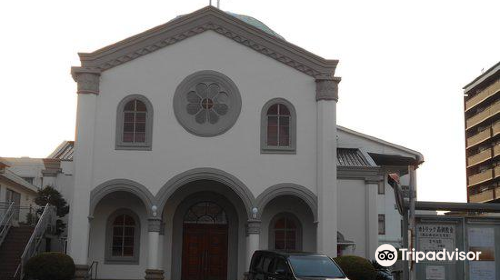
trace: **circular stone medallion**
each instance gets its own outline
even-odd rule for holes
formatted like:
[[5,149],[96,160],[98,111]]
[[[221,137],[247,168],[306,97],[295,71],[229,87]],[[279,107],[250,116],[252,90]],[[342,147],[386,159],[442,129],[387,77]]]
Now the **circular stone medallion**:
[[174,95],[173,103],[175,116],[181,125],[189,132],[197,136],[208,137],[219,135],[230,129],[236,121],[241,111],[241,97],[237,87],[230,78],[216,71],[205,70],[194,73],[185,78],[178,86]]

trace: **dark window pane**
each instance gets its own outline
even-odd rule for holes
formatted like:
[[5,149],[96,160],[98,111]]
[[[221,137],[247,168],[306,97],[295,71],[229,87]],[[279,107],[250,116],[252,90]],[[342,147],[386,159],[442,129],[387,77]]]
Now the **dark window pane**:
[[134,122],[134,113],[125,113],[124,116],[124,122],[127,123],[127,122],[130,123]]
[[285,105],[281,104],[280,103],[279,114],[282,115],[290,115],[290,111],[289,110]]
[[142,101],[136,100],[136,111],[142,111],[140,112],[147,111],[145,104]]
[[282,230],[276,230],[275,233],[275,238],[276,240],[280,240],[285,238],[285,232]]
[[136,122],[141,123],[145,123],[146,121],[146,113],[136,113]]
[[138,132],[145,132],[146,128],[145,126],[147,125],[144,123],[136,123],[136,126],[135,131]]
[[134,111],[135,100],[131,100],[133,101],[130,101],[125,105],[124,110],[127,111]]
[[279,119],[279,123],[280,127],[283,126],[284,126],[288,127],[289,125],[289,121],[290,117],[288,116],[280,116]]
[[269,108],[267,112],[267,115],[277,115],[278,113],[278,104],[275,104],[270,107]]
[[135,142],[140,143],[144,143],[145,141],[145,133],[136,133],[135,138]]
[[133,256],[134,254],[134,247],[124,247],[124,251],[123,256]]
[[120,247],[113,247],[112,250],[112,256],[122,256],[122,248]]
[[289,137],[288,132],[287,130],[280,130],[279,145],[285,147],[290,146],[290,141]]
[[114,228],[113,226],[113,236],[121,236],[123,233],[123,229],[124,228],[120,227],[115,226]]
[[122,215],[118,216],[117,216],[114,221],[113,224],[114,225],[122,225],[124,220],[124,216]]
[[285,246],[284,241],[280,240],[276,240],[275,243],[275,249],[277,250],[281,250],[285,249]]
[[134,236],[134,234],[135,228],[133,227],[126,227],[125,230],[125,236]]
[[121,247],[122,245],[123,238],[120,236],[114,236],[113,238],[113,242],[112,246],[115,247]]
[[133,132],[134,130],[134,123],[124,123],[124,132]]
[[123,138],[123,142],[133,142],[133,135],[135,134],[131,133],[124,133]]
[[286,219],[284,218],[282,218],[278,220],[275,224],[275,229],[284,229],[285,227],[285,221]]
[[135,225],[135,221],[134,220],[131,216],[127,215],[124,215],[124,224],[127,225]]
[[286,219],[287,228],[290,229],[295,229],[296,227],[295,222],[294,222],[290,219]]
[[133,248],[134,244],[134,238],[132,237],[125,237],[124,242],[124,246],[132,246]]

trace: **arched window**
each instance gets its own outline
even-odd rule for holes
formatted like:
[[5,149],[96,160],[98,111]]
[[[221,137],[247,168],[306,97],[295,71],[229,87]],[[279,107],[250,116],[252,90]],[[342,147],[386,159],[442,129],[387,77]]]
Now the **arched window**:
[[122,209],[115,212],[108,218],[106,240],[106,262],[114,263],[119,262],[124,262],[128,263],[133,262],[138,262],[140,237],[140,224],[139,219],[135,213],[127,209]]
[[296,120],[295,109],[291,103],[281,98],[277,98],[266,103],[263,108],[261,118],[261,152],[266,153],[295,153],[296,145]]
[[277,215],[271,220],[270,229],[270,248],[276,250],[301,250],[302,244],[301,240],[302,236],[302,228],[300,222],[293,214],[287,213],[282,213]]
[[118,106],[117,117],[116,149],[147,150],[151,150],[152,136],[153,109],[151,103],[144,96],[138,95],[131,95],[122,100]]
[[226,214],[224,210],[218,205],[212,202],[201,202],[192,206],[186,213],[184,217],[184,224],[226,224],[228,223]]

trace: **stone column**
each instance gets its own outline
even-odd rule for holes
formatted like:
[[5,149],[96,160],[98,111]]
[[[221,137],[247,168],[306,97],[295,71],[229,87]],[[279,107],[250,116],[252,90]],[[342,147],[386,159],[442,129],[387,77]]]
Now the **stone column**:
[[316,79],[316,86],[317,116],[317,177],[318,214],[317,235],[317,251],[332,257],[337,257],[337,217],[338,213],[337,204],[337,148],[336,107],[338,96],[338,84],[341,78],[332,78],[328,79]]
[[366,256],[364,256],[368,259],[375,259],[375,252],[378,247],[378,209],[377,205],[378,187],[380,180],[372,179],[374,180],[365,180],[365,199],[366,211],[365,215],[366,219]]
[[164,247],[165,231],[165,223],[162,222],[160,226],[159,238],[159,242],[158,259],[158,269],[163,270],[164,266],[163,268]]
[[68,227],[68,253],[73,259],[76,265],[75,279],[83,279],[86,275],[88,267],[89,232],[90,228],[88,217],[89,216],[90,192],[93,186],[93,167],[92,169],[94,146],[95,120],[97,101],[97,96],[99,93],[99,87],[100,75],[99,71],[80,68],[72,68],[72,75],[77,84],[78,99],[75,144],[74,165],[74,191],[72,197],[69,198],[70,209]]
[[246,269],[250,268],[250,263],[254,252],[258,250],[259,248],[260,237],[261,221],[259,220],[253,219],[247,221],[246,233],[247,237],[247,250]]
[[163,271],[159,269],[158,254],[159,256],[159,240],[161,225],[161,219],[157,218],[151,218],[147,220],[149,221],[148,228],[148,264],[147,268],[145,272],[146,274],[145,279],[164,280]]

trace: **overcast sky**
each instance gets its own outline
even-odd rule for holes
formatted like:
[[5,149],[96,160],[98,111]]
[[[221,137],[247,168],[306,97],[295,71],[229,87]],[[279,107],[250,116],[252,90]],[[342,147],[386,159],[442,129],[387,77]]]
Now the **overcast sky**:
[[[259,0],[221,0],[221,10],[250,15],[262,21],[289,41],[325,58],[340,60],[337,73],[342,78],[338,108],[338,124],[424,153],[426,162],[418,169],[419,200],[465,201],[465,177],[463,101],[463,86],[500,60],[500,43],[498,15],[500,1],[421,1],[387,1],[319,0],[297,1]],[[70,77],[70,66],[79,64],[77,52],[90,52],[168,21],[177,15],[188,13],[208,5],[209,0],[168,0],[156,1],[92,0],[28,1],[19,0],[0,2],[1,58],[0,70],[2,85],[0,92],[1,131],[0,136],[0,156],[17,156],[46,157],[62,140],[74,140],[76,105],[76,85]]]

